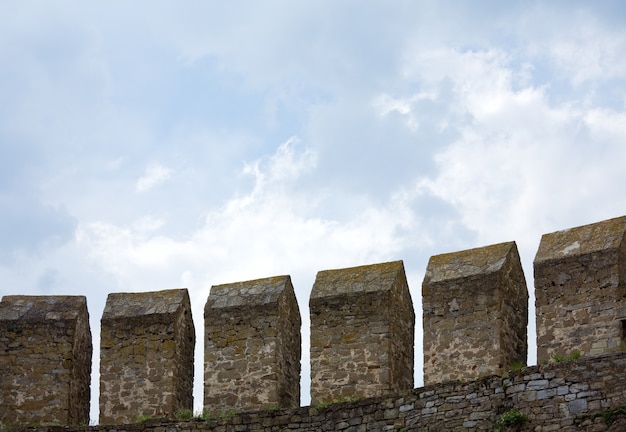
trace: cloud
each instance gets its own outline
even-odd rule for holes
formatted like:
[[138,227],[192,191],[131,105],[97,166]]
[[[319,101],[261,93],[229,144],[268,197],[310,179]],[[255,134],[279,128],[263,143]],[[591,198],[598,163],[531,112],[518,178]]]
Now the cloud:
[[[213,280],[218,274],[238,278],[246,274],[256,278],[269,272],[311,271],[311,265],[326,263],[327,265],[356,264],[377,259],[380,252],[388,256],[397,241],[394,237],[396,228],[408,225],[405,205],[401,197],[390,197],[389,208],[363,208],[354,219],[344,222],[316,217],[316,208],[325,200],[323,196],[298,191],[298,183],[316,168],[315,155],[309,148],[299,145],[297,138],[291,138],[277,148],[273,155],[244,164],[241,174],[253,176],[254,182],[248,193],[229,199],[219,208],[208,212],[204,225],[185,239],[180,240],[159,233],[164,221],[149,216],[127,226],[119,226],[102,221],[81,224],[78,231],[78,242],[109,271],[123,277],[148,270],[169,274],[176,267],[178,276],[188,271],[210,275]],[[285,256],[293,256],[293,262],[285,263]],[[369,233],[373,225],[377,228]]]
[[146,168],[143,176],[138,179],[136,183],[135,190],[139,193],[147,192],[149,190],[167,181],[171,177],[172,171],[171,169],[156,163],[150,165]]
[[[574,208],[581,223],[611,215],[592,214],[594,209],[588,206],[589,199],[600,201],[604,195],[616,191],[615,181],[626,176],[619,171],[600,173],[593,167],[612,166],[610,159],[624,153],[620,140],[624,140],[623,112],[591,107],[576,98],[559,104],[550,100],[547,88],[534,86],[516,79],[519,72],[510,56],[497,50],[463,51],[449,49],[423,52],[406,63],[405,72],[409,78],[417,79],[425,90],[435,94],[430,98],[441,99],[440,84],[447,82],[451,91],[444,102],[450,107],[448,120],[444,117],[439,119],[457,130],[458,137],[432,154],[438,168],[435,175],[422,176],[419,186],[455,206],[467,227],[478,232],[487,241],[515,236],[521,237],[535,226],[547,225],[547,220],[570,219]],[[417,109],[405,102],[403,107],[408,127],[412,122],[411,118],[420,116]],[[585,190],[606,191],[595,197],[589,197]]]
[[622,53],[626,50],[626,32],[623,27],[623,21],[617,17],[623,14],[623,10],[606,11],[602,14],[599,9],[589,7],[588,3],[582,3],[566,10],[554,5],[536,5],[524,14],[523,24],[518,30],[523,30],[524,49],[534,57],[549,62],[558,72],[560,77],[575,86],[591,83],[595,86],[597,80],[623,79],[626,69],[626,61]]

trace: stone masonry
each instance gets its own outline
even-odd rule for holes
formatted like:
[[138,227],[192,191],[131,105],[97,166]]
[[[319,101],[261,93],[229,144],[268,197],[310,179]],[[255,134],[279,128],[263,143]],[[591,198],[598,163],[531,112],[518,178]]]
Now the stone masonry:
[[278,276],[244,282],[212,286],[205,308],[205,346],[204,407],[209,413],[220,414],[234,410],[257,410],[265,408],[294,408],[300,405],[301,318],[290,276]]
[[515,241],[430,257],[422,287],[423,322],[424,332],[424,380],[426,384],[460,379],[469,380],[493,374],[504,375],[514,363],[526,364],[527,352],[528,292]]
[[193,359],[195,343],[195,334],[188,292],[185,288],[152,292],[130,293],[109,293],[101,321],[100,394],[100,424],[133,423],[141,416],[160,417],[173,416],[178,409],[193,409]]
[[62,425],[76,425],[89,423],[89,411],[92,347],[92,343],[86,299],[84,296],[5,296],[0,303],[0,429],[16,426],[57,424]]
[[[469,382],[450,381],[381,396],[322,406],[314,406],[291,409],[266,409],[201,420],[177,421],[154,419],[142,423],[125,425],[38,429],[38,432],[270,432],[283,431],[306,432],[334,431],[351,432],[385,431],[428,432],[517,432],[623,432],[626,428],[626,382],[623,378],[626,373],[626,352],[523,368],[504,377],[492,376]],[[498,423],[505,415],[520,412],[526,420],[506,426]],[[30,429],[22,432],[36,432]]]
[[311,405],[344,399],[368,397],[413,388],[414,332],[415,315],[402,261],[386,263],[318,272],[310,297],[311,335],[310,357],[311,365]]
[[[522,367],[526,357],[527,291],[515,242],[511,242],[431,257],[422,286],[424,331],[425,387],[413,389],[414,312],[402,261],[318,272],[311,294],[311,407],[299,407],[300,315],[289,275],[212,287],[205,309],[205,404],[209,411],[202,419],[174,419],[177,408],[192,408],[193,354],[195,339],[188,293],[184,289],[145,293],[109,295],[102,319],[100,426],[87,426],[92,346],[85,297],[54,296],[5,296],[0,303],[0,429],[27,430],[27,426],[39,426],[35,432],[239,432],[292,430],[361,432],[372,431],[582,431],[626,431],[626,270],[626,216],[544,235],[534,260],[539,366]],[[152,419],[137,422],[143,415]]]
[[554,356],[566,357],[578,352],[583,355],[608,353],[626,349],[626,216],[543,235],[534,262],[537,331],[538,361],[545,361]]

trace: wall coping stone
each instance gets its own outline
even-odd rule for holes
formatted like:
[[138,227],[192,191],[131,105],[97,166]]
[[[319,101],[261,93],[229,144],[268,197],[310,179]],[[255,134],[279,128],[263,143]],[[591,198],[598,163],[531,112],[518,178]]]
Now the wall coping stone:
[[463,279],[468,277],[480,275],[482,276],[500,271],[504,265],[509,254],[513,248],[516,248],[515,241],[507,242],[450,253],[446,253],[432,256],[429,261],[424,280],[424,284],[435,283],[448,280]]
[[102,320],[115,319],[125,319],[150,315],[165,315],[174,314],[178,312],[188,296],[188,291],[184,288],[145,292],[121,293],[110,293],[107,298],[102,318]]
[[339,269],[318,271],[310,297],[310,301],[314,301],[318,299],[357,293],[371,293],[385,291],[390,291],[394,286],[394,281],[399,274],[404,274],[404,266],[402,260],[397,261],[359,266]]
[[537,263],[561,259],[564,257],[573,257],[590,254],[596,252],[604,252],[617,249],[621,246],[624,241],[626,234],[626,216],[616,218],[546,234],[542,236],[538,250],[533,263]]
[[5,321],[25,321],[35,323],[44,322],[50,320],[75,320],[87,307],[87,301],[85,296],[39,296],[17,295],[10,295],[8,296],[3,296],[0,302],[0,320]]
[[291,283],[290,275],[277,276],[212,286],[207,302],[205,306],[205,310],[229,308],[237,308],[243,306],[252,306],[269,305],[278,303],[285,290],[285,286]]

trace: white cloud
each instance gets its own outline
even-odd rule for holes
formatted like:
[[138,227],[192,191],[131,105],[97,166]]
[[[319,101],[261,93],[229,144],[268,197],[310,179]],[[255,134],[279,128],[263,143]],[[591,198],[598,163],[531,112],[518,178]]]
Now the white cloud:
[[145,170],[144,175],[137,180],[135,189],[138,193],[142,193],[147,191],[165,182],[171,177],[172,171],[171,169],[161,165],[157,163],[155,163],[148,166]]
[[[579,209],[577,216],[583,221],[586,212],[588,220],[594,220],[585,189],[609,192],[616,191],[615,180],[625,176],[620,172],[602,176],[593,167],[612,166],[611,159],[624,152],[619,142],[625,138],[624,113],[606,109],[590,108],[576,99],[556,105],[551,102],[544,87],[520,86],[514,77],[518,73],[508,55],[494,50],[466,52],[448,49],[423,52],[407,61],[405,72],[407,79],[415,79],[425,88],[439,92],[437,98],[441,99],[439,84],[447,82],[452,91],[445,102],[456,110],[455,118],[449,122],[458,132],[458,138],[448,146],[437,151],[434,158],[439,168],[436,176],[424,176],[418,183],[432,193],[456,206],[467,227],[480,233],[482,238],[492,240],[516,236],[527,238],[524,234],[552,219],[570,219],[573,208]],[[403,113],[409,118],[417,114],[405,103]]]
[[[347,265],[379,259],[399,249],[398,240],[395,236],[396,227],[409,226],[410,215],[404,197],[391,197],[387,208],[366,207],[356,211],[357,217],[347,222],[316,217],[316,206],[324,197],[298,192],[297,182],[315,167],[315,155],[309,148],[296,148],[297,140],[293,138],[279,146],[273,155],[246,164],[242,173],[253,175],[255,180],[249,192],[229,200],[220,208],[210,211],[203,226],[186,239],[180,240],[158,233],[163,224],[162,219],[147,217],[125,227],[103,222],[93,222],[79,226],[78,240],[108,270],[123,277],[136,273],[144,273],[140,269],[167,273],[175,267],[184,266],[183,270],[174,273],[181,274],[188,268],[195,274],[203,269],[212,279],[222,273],[232,273],[229,277],[259,276],[276,271],[311,271],[312,265]],[[285,256],[293,257],[293,262],[285,262]],[[233,267],[233,262],[242,263]]]
[[418,116],[414,114],[414,105],[421,101],[433,101],[437,99],[436,93],[431,91],[432,92],[419,92],[408,97],[393,97],[387,94],[383,94],[375,98],[373,102],[373,106],[378,111],[380,116],[385,116],[391,113],[396,112],[405,117],[407,125],[412,131],[416,131],[419,127],[419,120]]
[[539,20],[570,20],[567,24],[556,26],[546,26],[536,32],[528,48],[536,56],[547,56],[561,72],[563,77],[575,85],[598,80],[622,79],[626,73],[626,60],[623,54],[626,50],[626,33],[621,24],[616,27],[607,25],[606,21],[601,23],[589,10],[574,10],[574,12],[561,17],[562,11],[550,11]]

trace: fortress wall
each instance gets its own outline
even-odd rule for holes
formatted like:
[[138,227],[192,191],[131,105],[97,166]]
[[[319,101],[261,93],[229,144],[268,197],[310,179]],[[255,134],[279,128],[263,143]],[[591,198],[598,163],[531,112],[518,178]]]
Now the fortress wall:
[[15,425],[56,423],[70,425],[88,424],[89,420],[89,410],[92,344],[86,298],[82,296],[5,296],[0,303],[0,430]]
[[195,342],[195,334],[188,292],[185,288],[153,292],[109,294],[101,321],[100,394],[100,424],[132,423],[142,416],[173,417],[177,409],[193,409],[193,358]]
[[290,276],[278,276],[258,280],[213,286],[205,307],[204,405],[206,410],[213,413],[234,410],[260,410],[266,407],[294,408],[300,406],[300,393],[301,319]]
[[367,397],[413,388],[414,324],[415,318],[402,260],[387,263],[318,272],[310,297],[311,331],[311,399],[313,404],[341,399]]
[[626,350],[626,216],[547,234],[542,237],[534,262],[536,305],[538,361],[546,360],[553,356],[566,356],[578,351],[584,356]]
[[428,384],[458,379],[469,380],[493,374],[504,375],[514,363],[526,365],[527,354],[528,294],[517,248],[513,241],[474,249],[430,257],[422,287],[422,296],[424,339],[424,382]]
[[288,431],[310,432],[329,431],[357,432],[376,431],[452,432],[497,431],[499,420],[514,408],[527,417],[526,422],[499,429],[506,432],[521,431],[546,432],[550,431],[569,432],[622,432],[626,429],[626,381],[622,378],[626,372],[626,353],[616,353],[553,364],[528,367],[504,377],[491,376],[470,382],[452,381],[382,396],[362,399],[357,401],[282,410],[262,410],[181,422],[155,419],[132,425],[94,426],[86,428],[45,428],[38,432],[189,432],[193,431],[220,432],[265,432]]
[[[125,425],[81,428],[92,432],[134,430],[182,432],[194,429],[223,431],[330,430],[360,431],[381,430],[491,430],[501,414],[514,407],[529,418],[521,430],[545,431],[566,430],[626,430],[626,216],[544,235],[534,262],[536,298],[539,365],[508,374],[509,367],[519,368],[526,358],[527,290],[514,241],[431,257],[423,283],[425,379],[427,387],[413,390],[414,313],[402,261],[318,272],[310,297],[311,329],[311,407],[299,408],[300,317],[289,275],[212,287],[205,309],[205,407],[213,416],[210,421],[179,424],[172,419],[179,408],[192,408],[194,330],[187,289],[109,295],[101,322],[100,423]],[[56,296],[5,296],[0,303],[0,428],[32,424],[75,425],[88,422],[91,339],[85,298]],[[170,420],[135,424],[139,416],[164,417]],[[244,413],[219,417],[219,413],[240,411]],[[603,420],[619,418],[613,427]],[[583,357],[568,356],[578,350]]]

